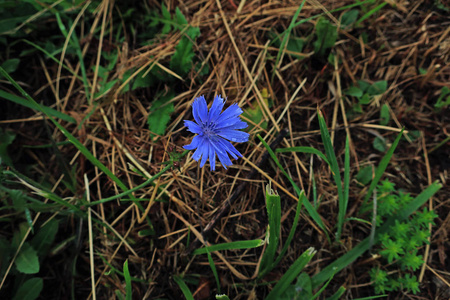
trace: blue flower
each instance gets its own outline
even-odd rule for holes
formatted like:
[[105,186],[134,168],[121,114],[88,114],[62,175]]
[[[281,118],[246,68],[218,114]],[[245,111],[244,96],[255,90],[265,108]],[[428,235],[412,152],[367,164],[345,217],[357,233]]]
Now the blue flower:
[[228,140],[235,142],[247,142],[249,138],[249,134],[238,130],[248,127],[247,123],[242,121],[239,116],[243,111],[237,104],[233,104],[227,108],[223,113],[224,99],[219,95],[214,98],[211,108],[208,110],[205,98],[201,96],[195,99],[192,106],[195,122],[185,120],[184,125],[192,132],[197,134],[189,145],[184,146],[184,149],[191,150],[197,149],[191,157],[198,162],[201,157],[200,167],[203,167],[209,157],[210,163],[210,169],[215,170],[216,153],[224,168],[233,164],[228,155],[229,154],[236,159],[243,156],[239,152]]

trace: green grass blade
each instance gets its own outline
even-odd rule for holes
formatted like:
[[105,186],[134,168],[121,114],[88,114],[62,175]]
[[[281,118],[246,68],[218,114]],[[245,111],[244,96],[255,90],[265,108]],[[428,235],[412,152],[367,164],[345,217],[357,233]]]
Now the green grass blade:
[[173,278],[174,280],[178,285],[182,291],[186,299],[187,300],[194,300],[194,299],[193,295],[189,289],[186,284],[181,277],[177,276],[174,276]]
[[[112,273],[112,274],[116,273],[120,275],[125,278],[125,273],[116,268],[110,263],[108,261],[106,258],[104,258],[102,254],[96,251],[96,255],[98,255],[102,260],[111,270],[110,270],[106,273]],[[145,280],[131,276],[130,275],[130,280],[135,282],[144,283],[144,284],[149,282]],[[111,228],[109,228],[107,229],[111,230]]]
[[[125,300],[125,299],[121,293],[121,291],[117,289],[116,291],[115,289],[115,294],[118,300]],[[73,299],[75,299],[74,295],[72,298]]]
[[346,289],[345,287],[341,286],[336,293],[331,296],[332,297],[327,298],[327,300],[337,300],[341,299],[341,296],[345,293]]
[[311,299],[311,300],[315,300],[316,298],[320,296],[327,287],[331,281],[332,280],[335,274],[333,274],[333,276],[331,276],[328,280],[315,294]]
[[[315,289],[330,278],[334,273],[338,272],[352,263],[360,256],[370,248],[370,238],[368,237],[351,250],[327,266],[319,273],[312,277],[312,288]],[[375,238],[375,244],[378,240],[378,236],[388,231],[393,224],[395,224],[395,220],[401,221],[405,219],[420,207],[442,187],[442,185],[436,182],[435,182],[429,186],[404,208],[400,210],[397,214],[393,216],[382,225],[377,231],[377,235]]]
[[328,159],[335,183],[337,187],[338,193],[338,204],[339,208],[338,217],[338,221],[336,238],[337,242],[340,238],[341,234],[346,211],[346,205],[344,195],[342,189],[342,184],[340,172],[338,163],[336,157],[328,130],[323,116],[320,110],[318,110],[318,116],[321,135],[322,140],[324,145],[326,155]]
[[[55,13],[56,19],[60,29],[65,38],[70,38],[69,43],[72,47],[73,46],[76,52],[80,66],[85,91],[87,100],[88,100],[89,105],[91,98],[89,89],[90,85],[90,84],[87,78],[86,68],[85,68],[82,51],[78,40],[76,34],[73,33],[76,31],[73,31],[71,36],[69,37],[65,26],[61,19],[61,17],[59,13]],[[71,24],[69,24],[69,27],[71,27]],[[58,62],[61,63],[63,62]]]
[[320,151],[316,149],[311,147],[306,147],[301,146],[297,147],[281,148],[276,149],[277,154],[278,153],[293,152],[298,152],[315,154],[322,158],[329,166],[330,164],[326,156]]
[[[270,147],[263,139],[260,135],[257,135],[257,136],[268,152],[271,157],[274,161],[280,170],[284,175],[290,182],[299,197],[301,195],[301,191],[299,187],[297,186],[293,180],[287,173],[282,166],[278,160],[276,156]],[[316,209],[311,205],[309,201],[304,201],[303,205],[304,205],[309,214],[326,235],[328,240],[329,240],[328,232],[326,227]],[[306,197],[305,200],[307,200]]]
[[213,259],[210,253],[211,252],[207,252],[208,260],[209,264],[215,278],[218,291],[219,294],[221,291],[220,281],[219,278],[215,264]]
[[123,272],[125,280],[125,284],[126,284],[125,288],[126,294],[125,299],[127,300],[131,300],[132,298],[132,289],[131,278],[128,267],[128,260],[126,260],[123,266]]
[[273,191],[269,185],[266,185],[266,207],[268,215],[269,222],[267,234],[268,238],[268,244],[261,260],[260,269],[263,274],[271,270],[274,260],[277,248],[280,242],[281,218],[281,209],[280,196]]
[[4,175],[12,175],[18,178],[26,185],[32,189],[34,193],[44,198],[46,198],[52,201],[70,209],[74,212],[79,213],[77,214],[86,216],[86,213],[76,206],[63,199],[57,195],[46,189],[40,185],[36,182],[20,173],[10,170],[12,171],[4,171]]
[[266,298],[266,300],[276,300],[281,299],[282,294],[295,279],[309,262],[315,254],[316,252],[312,247],[307,250],[295,261],[278,282],[271,291]]
[[[55,62],[59,64],[60,62],[54,55],[50,53],[46,50],[38,45],[28,40],[24,39],[22,41],[30,45],[38,50],[42,52]],[[76,75],[74,71],[68,67],[67,66],[66,64],[62,64],[63,68],[72,74],[72,75],[77,77],[77,79],[82,80],[84,79],[78,75]],[[61,50],[56,53],[59,53],[63,50]]]
[[295,26],[295,22],[304,5],[306,1],[307,0],[303,0],[301,4],[295,13],[287,30],[283,33],[284,35],[276,58],[274,70],[272,74],[272,79],[270,80],[273,80],[278,65],[282,54],[287,43],[289,38],[289,36],[292,30]]
[[378,184],[378,183],[385,171],[394,152],[398,144],[403,133],[403,128],[385,155],[380,162],[375,172],[375,174],[374,178],[371,183],[367,192],[364,199],[363,204],[367,203],[368,200],[372,194],[373,190],[375,189]]
[[318,205],[317,188],[313,168],[311,168],[312,187],[313,201],[313,202],[315,209],[317,209],[319,204]]
[[218,244],[198,249],[197,249],[193,251],[193,255],[198,255],[205,254],[208,252],[221,251],[226,250],[230,250],[247,249],[259,247],[263,245],[264,241],[260,239],[255,239],[257,240],[242,241],[238,241],[226,243]]
[[[2,90],[0,90],[0,97],[10,101],[28,108],[36,110],[36,107],[31,103],[25,99],[12,94],[6,92]],[[50,115],[56,118],[58,118],[67,122],[76,124],[76,120],[68,115],[65,114],[52,108],[41,105],[41,109],[46,115]]]
[[296,229],[299,221],[302,204],[303,202],[307,202],[308,201],[305,196],[303,191],[301,191],[301,193],[299,197],[299,201],[298,201],[295,215],[290,232],[287,238],[279,255],[275,261],[272,266],[272,268],[275,268],[284,256],[295,234]]
[[365,14],[355,23],[355,27],[357,26],[367,19],[372,15],[374,14],[386,5],[388,4],[388,2],[384,2],[382,3]]
[[341,217],[345,217],[345,213],[347,212],[349,198],[349,194],[350,174],[350,157],[349,142],[349,138],[347,135],[345,146],[344,170],[344,186],[343,190],[344,204],[344,215]]

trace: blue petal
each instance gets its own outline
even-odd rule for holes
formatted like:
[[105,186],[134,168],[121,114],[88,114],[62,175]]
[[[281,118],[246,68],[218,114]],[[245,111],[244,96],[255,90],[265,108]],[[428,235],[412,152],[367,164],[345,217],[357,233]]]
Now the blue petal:
[[216,122],[219,124],[222,122],[223,122],[228,119],[235,117],[237,117],[243,112],[241,108],[240,109],[237,103],[235,103],[228,107],[218,118]]
[[216,132],[216,134],[226,139],[230,140],[234,142],[247,142],[249,138],[249,134],[248,133],[236,130],[228,129],[221,129]]
[[193,104],[192,102],[192,113],[196,123],[198,124],[202,124],[201,120],[198,113],[198,105],[197,100],[194,100]]
[[225,103],[223,98],[219,95],[214,98],[213,103],[209,111],[208,122],[216,122],[216,120],[220,114],[223,108],[224,104]]
[[202,149],[203,149],[202,153],[203,155],[201,160],[200,167],[203,167],[205,164],[207,160],[209,155],[209,151],[210,147],[211,147],[208,139],[204,139],[204,143],[202,145]]
[[192,105],[193,109],[193,114],[196,121],[199,125],[203,123],[207,122],[208,112],[207,104],[205,99],[203,95],[195,99]]
[[199,144],[203,142],[203,137],[197,135],[197,136],[194,137],[191,143],[191,144],[183,146],[183,148],[187,150],[191,150],[195,149],[199,147]]
[[238,157],[242,157],[242,154],[228,141],[224,139],[220,138],[216,141],[216,142],[221,145],[223,149],[229,153],[234,159],[238,159]]
[[209,154],[210,166],[210,170],[213,171],[215,170],[215,152],[212,142],[209,147]]
[[219,160],[225,169],[227,169],[227,166],[231,166],[232,164],[231,160],[230,160],[226,151],[222,145],[219,143],[216,142],[212,143],[219,159]]
[[202,157],[203,157],[202,159],[206,156],[208,155],[208,146],[205,138],[201,137],[200,137],[201,139],[199,143],[198,144],[197,149],[194,153],[192,157],[194,160],[199,161],[201,156]]
[[222,129],[242,129],[248,127],[247,123],[241,120],[240,117],[234,117],[217,124],[216,127],[217,130]]
[[194,122],[188,120],[184,120],[184,124],[188,129],[190,131],[197,134],[203,134],[202,128]]

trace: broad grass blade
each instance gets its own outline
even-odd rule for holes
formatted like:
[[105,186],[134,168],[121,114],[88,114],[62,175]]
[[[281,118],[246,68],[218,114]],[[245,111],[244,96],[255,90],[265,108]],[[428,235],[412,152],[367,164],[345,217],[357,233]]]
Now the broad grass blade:
[[364,199],[363,204],[365,204],[368,200],[372,194],[373,190],[375,189],[378,184],[378,183],[385,171],[394,152],[398,144],[403,133],[403,128],[400,133],[397,136],[395,140],[385,155],[380,162],[375,172],[375,174],[374,178],[371,183],[367,192]]
[[336,157],[328,130],[323,116],[320,110],[318,110],[318,116],[320,129],[321,133],[321,137],[325,148],[326,156],[328,159],[332,173],[338,192],[338,204],[339,208],[338,217],[338,221],[336,238],[337,242],[340,238],[344,221],[346,210],[346,203],[344,195],[342,189],[342,184],[340,172],[338,163]]
[[260,266],[261,272],[265,273],[269,271],[272,267],[277,249],[280,242],[281,218],[281,209],[280,196],[272,190],[268,184],[266,187],[266,207],[268,215],[269,222],[267,234],[268,239],[268,244],[262,257]]
[[189,289],[186,284],[180,276],[174,276],[173,278],[174,280],[178,285],[182,291],[186,299],[187,300],[194,300],[194,299],[193,295]]
[[276,300],[280,299],[282,294],[295,279],[299,275],[303,269],[309,262],[315,254],[316,252],[314,248],[310,248],[304,252],[292,265],[274,287],[265,300]]
[[[277,158],[275,154],[270,147],[263,139],[260,135],[256,135],[260,140],[268,152],[269,154],[276,164],[281,171],[290,182],[299,197],[301,193],[301,192],[300,188],[296,185],[292,178],[289,176],[280,163]],[[328,240],[329,240],[328,231],[320,216],[317,211],[309,202],[310,201],[304,201],[303,205],[304,205],[309,214],[326,235]],[[308,200],[305,198],[304,196],[305,200]]]

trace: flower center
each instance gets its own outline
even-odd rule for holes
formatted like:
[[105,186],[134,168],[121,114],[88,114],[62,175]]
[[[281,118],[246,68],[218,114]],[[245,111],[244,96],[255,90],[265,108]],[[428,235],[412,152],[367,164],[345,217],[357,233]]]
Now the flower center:
[[216,135],[215,130],[216,124],[212,122],[207,122],[202,124],[202,130],[205,136],[209,138],[211,138]]

